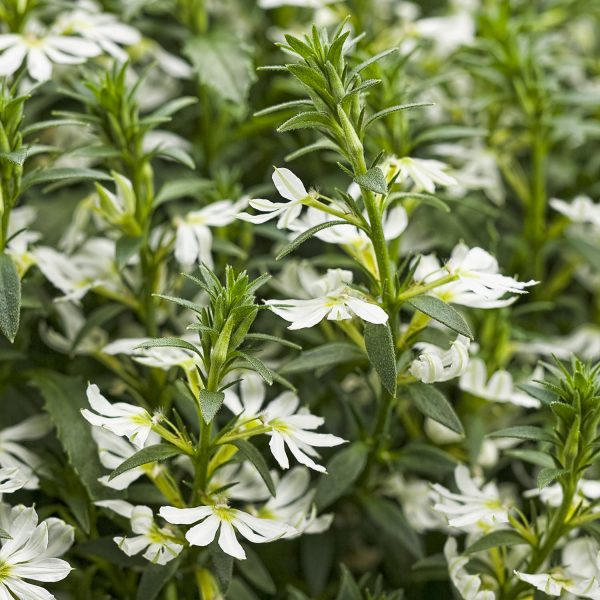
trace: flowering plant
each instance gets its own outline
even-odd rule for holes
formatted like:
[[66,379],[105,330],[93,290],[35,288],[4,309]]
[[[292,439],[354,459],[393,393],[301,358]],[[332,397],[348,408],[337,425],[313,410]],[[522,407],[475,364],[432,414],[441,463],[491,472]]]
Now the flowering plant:
[[600,421],[599,226],[597,162],[599,12],[593,0],[400,2],[389,0],[275,0],[211,2],[204,0],[0,0],[0,599],[245,600],[259,598],[385,600],[456,597],[468,600],[527,600],[549,596],[600,598],[599,425]]

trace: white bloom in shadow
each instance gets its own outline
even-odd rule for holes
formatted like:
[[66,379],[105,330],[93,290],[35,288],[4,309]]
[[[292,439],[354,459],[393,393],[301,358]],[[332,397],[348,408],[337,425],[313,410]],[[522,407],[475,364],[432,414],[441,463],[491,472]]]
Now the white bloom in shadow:
[[175,524],[190,524],[200,522],[186,532],[185,537],[192,546],[207,546],[213,541],[219,531],[218,544],[224,552],[238,559],[246,559],[246,553],[236,537],[236,531],[249,541],[255,543],[266,543],[283,537],[293,532],[293,528],[288,525],[269,519],[262,519],[237,509],[229,507],[225,502],[213,505],[190,508],[177,508],[164,505],[159,512],[160,516],[170,523]]
[[329,320],[347,320],[357,316],[368,322],[379,324],[387,322],[389,316],[380,306],[366,300],[363,294],[349,286],[353,277],[352,272],[341,269],[329,269],[326,275],[314,283],[314,292],[319,293],[319,297],[307,300],[301,299],[267,300],[266,302],[274,313],[292,323],[288,328],[292,330],[312,327],[325,318]]
[[143,557],[150,562],[161,565],[165,565],[179,555],[183,549],[183,546],[173,532],[168,528],[159,526],[155,523],[153,512],[148,506],[140,505],[134,506],[123,500],[97,501],[95,504],[108,509],[130,520],[131,529],[135,536],[131,537],[116,536],[114,541],[127,556],[133,556],[143,552]]
[[595,204],[590,197],[583,195],[578,195],[570,202],[565,202],[564,200],[553,198],[549,201],[550,206],[555,210],[565,216],[571,221],[575,223],[586,224],[590,224],[596,227],[600,227],[600,204]]
[[468,573],[465,567],[470,558],[464,556],[458,555],[457,548],[457,543],[455,538],[448,538],[444,547],[444,553],[448,566],[449,573],[451,581],[462,598],[466,600],[495,600],[495,595],[493,591],[482,589],[483,584],[480,576]]
[[384,164],[384,171],[391,168],[392,174],[399,171],[399,181],[411,180],[413,184],[413,191],[424,191],[430,193],[434,193],[437,186],[452,186],[457,184],[456,179],[446,173],[448,166],[444,163],[440,161],[431,159],[423,159],[407,157],[399,158],[390,156]]
[[415,378],[425,383],[441,382],[450,380],[460,376],[464,373],[469,364],[469,352],[468,352],[470,341],[466,336],[458,335],[456,339],[452,342],[449,350],[445,350],[429,343],[419,343],[415,346],[422,351],[419,355],[411,364],[409,371]]

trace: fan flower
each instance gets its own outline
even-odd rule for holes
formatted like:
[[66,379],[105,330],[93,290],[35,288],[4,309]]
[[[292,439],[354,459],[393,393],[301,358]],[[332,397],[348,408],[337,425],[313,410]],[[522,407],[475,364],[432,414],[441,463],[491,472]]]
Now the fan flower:
[[492,482],[482,486],[471,477],[467,468],[463,465],[457,465],[454,474],[459,493],[454,493],[439,484],[432,485],[435,502],[434,509],[448,517],[448,522],[451,527],[463,529],[475,526],[480,530],[489,531],[503,524],[508,522],[509,508],[502,502],[496,485]]
[[469,561],[468,557],[458,555],[457,548],[457,543],[455,538],[448,538],[444,547],[444,553],[448,566],[449,573],[451,581],[462,598],[470,600],[495,600],[495,595],[493,591],[482,589],[482,581],[480,576],[471,574],[466,570],[465,566]]
[[183,217],[178,217],[174,220],[177,227],[175,246],[175,257],[182,266],[190,267],[197,263],[203,263],[213,269],[212,248],[212,239],[211,227],[222,227],[228,225],[234,221],[240,209],[244,208],[248,202],[245,198],[240,201],[222,200],[211,204],[199,210],[189,212]]
[[462,375],[468,367],[469,361],[469,350],[470,341],[466,336],[458,335],[455,341],[451,343],[450,349],[445,351],[437,346],[427,343],[421,343],[417,344],[417,348],[424,351],[412,363],[409,370],[414,377],[424,383],[429,383],[447,381],[453,379]]
[[218,544],[224,552],[238,559],[246,559],[246,553],[236,537],[235,530],[250,542],[257,543],[265,543],[281,538],[295,531],[291,526],[273,520],[259,518],[237,509],[231,508],[226,502],[213,505],[190,508],[179,508],[163,506],[158,513],[168,522],[174,524],[186,524],[199,523],[187,531],[185,537],[191,546],[206,546],[214,540],[219,530]]
[[105,399],[96,384],[89,384],[87,390],[87,397],[93,412],[87,409],[81,409],[83,417],[92,425],[105,428],[118,436],[125,436],[138,448],[143,448],[152,432],[152,428],[155,423],[153,417],[143,408],[128,403],[120,402],[112,404]]
[[66,36],[51,34],[43,35],[38,31],[31,30],[21,34],[14,33],[0,34],[0,51],[4,51],[0,56],[0,76],[9,76],[14,74],[25,60],[27,71],[32,79],[40,82],[48,80],[51,76],[53,63],[62,64],[82,64],[89,58],[99,55],[101,50],[96,43],[74,36]]
[[268,434],[271,438],[269,445],[274,457],[283,469],[289,468],[289,462],[286,452],[286,446],[298,461],[308,467],[320,472],[326,472],[326,468],[314,462],[311,457],[319,457],[313,447],[330,447],[342,444],[345,440],[331,434],[317,433],[311,431],[324,424],[324,419],[312,414],[305,409],[297,410],[299,403],[299,398],[292,392],[287,391],[281,394],[268,405],[261,415],[261,419],[265,425],[271,429]]
[[22,479],[19,479],[19,468],[0,468],[0,495],[6,493],[11,493],[24,487],[26,482]]
[[533,586],[544,593],[551,596],[560,596],[565,592],[572,594],[576,597],[580,597],[596,599],[600,598],[600,584],[597,577],[582,577],[572,572],[568,569],[558,567],[547,573],[538,573],[534,574],[526,573],[515,570],[514,573],[519,579]]
[[575,223],[590,224],[600,228],[600,204],[595,204],[590,197],[583,195],[578,195],[570,203],[554,198],[549,201],[550,205],[553,209],[562,214]]
[[266,304],[270,305],[273,312],[291,323],[288,328],[292,330],[312,327],[325,318],[329,320],[349,320],[355,315],[369,322],[379,324],[387,322],[389,316],[381,307],[364,299],[364,295],[349,287],[353,277],[352,272],[341,269],[329,269],[326,275],[316,282],[314,288],[320,295],[314,299],[304,300],[300,299],[272,300],[267,300]]
[[155,523],[152,510],[148,506],[140,505],[134,506],[123,500],[96,501],[96,505],[106,508],[130,520],[132,532],[137,535],[133,537],[116,536],[113,540],[127,556],[133,556],[143,552],[143,557],[150,562],[161,565],[165,565],[179,555],[183,549],[183,545],[168,527],[160,527]]
[[12,537],[2,540],[0,551],[0,597],[8,599],[13,597],[19,600],[52,600],[54,596],[41,587],[29,582],[55,582],[63,579],[72,571],[69,563],[56,557],[66,552],[73,542],[73,528],[59,519],[52,518],[38,524],[38,515],[34,509],[21,506],[11,507],[5,504],[0,504],[0,527]]
[[387,167],[392,169],[392,176],[399,171],[401,181],[409,179],[413,182],[413,187],[414,191],[425,191],[429,193],[434,193],[437,186],[452,186],[457,184],[457,181],[451,176],[446,173],[447,165],[441,161],[429,159],[422,159],[407,157],[400,158],[394,157],[390,157],[385,164]]
[[289,228],[300,215],[303,203],[312,197],[300,179],[290,170],[286,168],[275,168],[272,178],[274,184],[280,195],[289,202],[275,202],[264,199],[253,199],[249,201],[250,206],[260,212],[266,214],[252,215],[244,212],[237,214],[237,218],[257,225],[278,217],[277,227],[281,229]]

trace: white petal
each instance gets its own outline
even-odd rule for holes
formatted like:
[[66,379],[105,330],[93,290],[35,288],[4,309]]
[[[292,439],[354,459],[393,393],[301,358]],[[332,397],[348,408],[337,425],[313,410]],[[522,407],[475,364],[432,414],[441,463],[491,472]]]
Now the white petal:
[[242,560],[246,558],[246,555],[244,550],[237,540],[233,527],[229,522],[223,521],[221,525],[221,529],[218,542],[222,550],[226,553],[235,558]]

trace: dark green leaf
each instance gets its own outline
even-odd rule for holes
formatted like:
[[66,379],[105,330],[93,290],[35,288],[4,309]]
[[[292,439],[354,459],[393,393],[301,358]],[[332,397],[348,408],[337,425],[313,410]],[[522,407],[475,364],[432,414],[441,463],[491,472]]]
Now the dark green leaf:
[[283,346],[298,350],[302,350],[302,347],[299,345],[286,339],[271,335],[267,334],[259,333],[250,333],[246,335],[246,340],[250,341],[255,340],[263,342],[273,342]]
[[269,469],[265,460],[261,453],[256,448],[256,447],[246,440],[239,439],[229,442],[237,447],[241,454],[254,465],[267,487],[272,496],[275,496],[275,486],[270,474]]
[[570,473],[569,469],[559,469],[552,467],[547,467],[540,470],[538,474],[537,481],[537,485],[540,490],[546,487],[562,476]]
[[315,503],[319,511],[324,510],[349,491],[364,469],[368,455],[368,448],[363,442],[356,442],[336,453],[327,463],[327,475],[320,477],[316,488]]
[[287,375],[299,373],[332,367],[340,364],[362,362],[366,361],[367,357],[357,346],[351,344],[339,342],[334,342],[303,352],[297,357],[279,369],[280,373]]
[[538,400],[543,404],[548,405],[558,400],[558,397],[550,391],[545,388],[535,385],[526,383],[517,384],[517,387],[529,395]]
[[169,337],[157,338],[145,341],[136,346],[134,349],[140,349],[162,347],[174,347],[187,350],[201,356],[200,349],[191,343],[179,338]]
[[166,584],[173,579],[180,567],[181,557],[177,557],[169,562],[165,565],[160,565],[151,563],[146,566],[141,578],[136,595],[136,600],[155,600],[159,595]]
[[373,115],[366,121],[364,125],[365,129],[378,120],[392,113],[408,109],[420,107],[433,106],[433,103],[408,103],[410,104],[397,105],[391,106],[378,112]]
[[364,337],[367,354],[371,363],[378,374],[382,384],[392,396],[396,396],[396,379],[397,377],[394,344],[391,331],[388,323],[384,324],[374,324],[366,322],[364,330]]
[[143,242],[143,237],[140,237],[123,236],[116,241],[115,255],[117,267],[120,271],[125,267],[131,257],[139,251]]
[[153,205],[155,207],[169,201],[187,197],[192,198],[196,198],[203,192],[214,185],[210,180],[197,178],[179,178],[165,182],[156,196]]
[[505,455],[510,457],[543,467],[550,468],[555,468],[555,462],[549,454],[536,450],[516,448],[518,449],[509,449],[504,451]]
[[234,561],[233,557],[225,553],[219,546],[216,539],[209,546],[209,552],[214,568],[214,572],[219,583],[221,590],[226,593],[231,583],[233,571],[233,565]]
[[191,169],[195,169],[195,164],[193,160],[187,152],[181,148],[174,146],[170,147],[162,147],[156,150],[155,153],[159,157],[168,159],[181,164]]
[[539,427],[531,426],[514,426],[490,433],[487,437],[492,438],[513,438],[532,441],[548,442],[553,443],[555,442],[554,436],[549,432]]
[[110,480],[130,470],[152,462],[160,462],[177,455],[182,454],[181,450],[171,444],[161,443],[143,448],[121,463],[116,469],[111,472],[109,479]]
[[113,181],[110,176],[100,171],[86,168],[72,168],[65,167],[61,168],[53,168],[39,169],[25,176],[22,181],[22,192],[35,185],[70,181],[75,182],[84,180],[101,181]]
[[418,382],[406,387],[408,393],[417,409],[426,416],[440,423],[446,427],[459,434],[464,436],[464,429],[452,406],[441,392],[431,384],[426,384]]
[[272,385],[273,381],[273,373],[261,360],[256,357],[241,351],[238,351],[237,354],[241,356],[245,360],[249,363],[253,370],[255,370],[263,379],[268,385]]
[[399,51],[399,47],[394,47],[385,50],[367,59],[356,66],[350,73],[349,78],[350,79],[357,75],[363,70],[371,65],[388,56],[394,53]]
[[362,187],[367,189],[375,193],[383,195],[387,195],[387,183],[382,170],[378,167],[373,167],[362,175],[355,177],[355,181]]
[[276,256],[276,260],[279,260],[288,255],[306,241],[322,230],[339,225],[348,225],[348,222],[343,220],[336,220],[334,221],[328,221],[314,226],[304,231],[283,248]]
[[199,400],[204,421],[208,424],[211,422],[223,403],[225,396],[223,392],[212,392],[205,389],[201,389],[199,395]]
[[339,590],[335,600],[362,600],[363,596],[357,583],[351,573],[346,566],[341,564],[342,576]]
[[13,343],[19,328],[21,301],[21,282],[14,262],[11,256],[5,253],[0,255],[0,331],[11,343]]
[[456,332],[471,339],[475,339],[468,325],[460,313],[450,305],[433,296],[423,295],[410,299],[407,303],[419,311],[439,322]]
[[259,590],[267,594],[274,595],[277,590],[274,582],[267,569],[256,552],[249,547],[245,547],[246,556],[246,560],[238,561],[236,565],[238,569],[246,579],[254,585]]
[[478,539],[467,547],[464,554],[470,554],[504,546],[511,546],[525,544],[527,543],[519,533],[511,529],[501,529],[487,534]]
[[330,117],[325,113],[314,111],[305,111],[294,116],[287,120],[277,128],[278,133],[301,129],[310,128],[330,128]]

